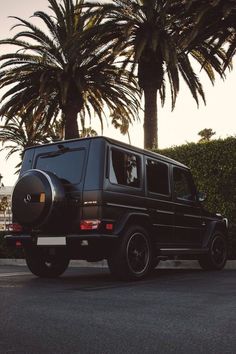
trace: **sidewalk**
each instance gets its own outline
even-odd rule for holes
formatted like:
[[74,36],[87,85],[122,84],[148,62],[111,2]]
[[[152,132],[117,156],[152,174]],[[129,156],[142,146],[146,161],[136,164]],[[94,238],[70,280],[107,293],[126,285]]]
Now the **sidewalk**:
[[[201,268],[198,263],[198,261],[192,260],[188,261],[184,260],[185,261],[179,260],[169,260],[165,261],[160,261],[158,268],[169,268],[190,269],[201,269]],[[70,266],[73,267],[85,267],[92,268],[90,267],[103,268],[107,268],[107,263],[105,260],[98,262],[89,262],[82,260],[74,260],[70,261]],[[26,263],[24,259],[0,259],[0,266],[12,265],[13,266],[26,266]],[[229,260],[226,264],[225,269],[235,269],[236,271],[236,260]]]

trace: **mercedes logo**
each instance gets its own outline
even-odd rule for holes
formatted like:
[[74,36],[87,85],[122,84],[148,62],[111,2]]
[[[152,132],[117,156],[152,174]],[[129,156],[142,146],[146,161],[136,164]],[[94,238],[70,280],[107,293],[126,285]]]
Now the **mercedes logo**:
[[27,203],[29,203],[31,200],[31,195],[29,194],[28,193],[24,199],[24,202]]

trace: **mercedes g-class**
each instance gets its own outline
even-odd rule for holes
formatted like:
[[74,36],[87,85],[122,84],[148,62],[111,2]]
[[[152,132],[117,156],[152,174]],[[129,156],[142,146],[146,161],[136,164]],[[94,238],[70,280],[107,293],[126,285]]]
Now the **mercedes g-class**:
[[197,259],[204,269],[219,270],[223,268],[227,259],[227,220],[219,215],[214,215],[204,209],[202,204],[203,194],[197,192],[189,167],[159,154],[144,150],[104,137],[93,137],[63,141],[32,147],[25,150],[20,176],[13,190],[12,201],[13,220],[12,233],[6,236],[8,245],[23,247],[27,264],[32,273],[40,277],[55,277],[61,275],[66,269],[71,259],[85,260],[92,262],[106,259],[111,272],[115,277],[123,279],[140,279],[146,276],[151,269],[155,268],[160,260],[181,258],[182,259]]

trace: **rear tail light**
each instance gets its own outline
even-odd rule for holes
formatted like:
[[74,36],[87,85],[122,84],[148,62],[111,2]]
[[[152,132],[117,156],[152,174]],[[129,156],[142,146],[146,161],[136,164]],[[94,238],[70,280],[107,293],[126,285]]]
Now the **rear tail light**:
[[16,223],[11,223],[13,224],[9,224],[7,228],[9,230],[7,231],[13,232],[17,232],[15,233],[19,232],[22,232],[23,230],[22,226],[20,224]]
[[96,219],[94,220],[82,220],[80,223],[80,229],[83,230],[97,230],[101,222],[101,221]]

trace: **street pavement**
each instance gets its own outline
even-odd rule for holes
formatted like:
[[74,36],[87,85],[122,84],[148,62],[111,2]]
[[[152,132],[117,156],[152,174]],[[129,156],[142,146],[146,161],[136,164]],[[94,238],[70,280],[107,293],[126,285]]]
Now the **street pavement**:
[[170,353],[191,354],[198,353],[211,354],[236,353],[236,338],[235,334],[236,322],[236,269],[228,269],[218,272],[206,272],[196,268],[158,268],[147,279],[137,282],[122,282],[113,280],[105,266],[85,267],[74,264],[58,279],[40,279],[32,275],[25,266],[0,265],[0,353],[30,354],[45,353],[117,354],[134,353]]

